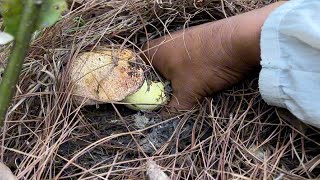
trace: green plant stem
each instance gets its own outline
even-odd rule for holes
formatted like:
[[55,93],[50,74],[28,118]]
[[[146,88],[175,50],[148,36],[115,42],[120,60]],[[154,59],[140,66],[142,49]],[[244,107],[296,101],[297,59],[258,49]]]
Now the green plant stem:
[[15,92],[15,88],[18,81],[19,77],[26,54],[28,50],[29,46],[38,18],[38,14],[40,10],[41,6],[41,0],[25,0],[24,10],[22,14],[21,21],[18,32],[17,32],[11,53],[9,57],[7,66],[5,70],[3,78],[0,85],[0,127],[3,126],[4,121],[6,113]]

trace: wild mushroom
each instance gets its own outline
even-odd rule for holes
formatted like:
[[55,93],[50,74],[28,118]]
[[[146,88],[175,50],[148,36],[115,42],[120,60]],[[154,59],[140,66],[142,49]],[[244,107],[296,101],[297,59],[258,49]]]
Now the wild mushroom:
[[[81,54],[75,58],[71,65],[70,78],[73,84],[72,93],[75,97],[75,101],[80,105],[83,101],[85,105],[90,105],[122,101],[127,103],[126,106],[135,110],[153,110],[157,109],[167,102],[168,99],[165,93],[164,86],[161,82],[154,82],[147,80],[145,80],[143,68],[142,68],[144,64],[134,52],[128,49],[103,49],[90,52],[86,52]],[[89,100],[84,101],[85,98]]]

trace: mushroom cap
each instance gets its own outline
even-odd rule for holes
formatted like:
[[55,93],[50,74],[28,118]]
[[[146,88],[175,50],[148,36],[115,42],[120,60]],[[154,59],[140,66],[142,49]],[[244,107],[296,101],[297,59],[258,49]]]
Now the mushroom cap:
[[144,72],[142,68],[143,62],[138,61],[139,57],[132,51],[128,49],[104,49],[91,52],[85,52],[76,57],[71,63],[70,76],[71,83],[73,84],[72,93],[75,97],[75,101],[79,104],[83,103],[85,97],[88,99],[83,105],[91,105],[119,101],[123,100],[127,96],[136,92],[142,85],[144,81]]

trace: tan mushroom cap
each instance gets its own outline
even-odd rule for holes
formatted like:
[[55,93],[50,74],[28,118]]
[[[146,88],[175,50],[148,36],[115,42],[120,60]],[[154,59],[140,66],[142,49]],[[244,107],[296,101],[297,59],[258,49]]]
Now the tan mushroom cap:
[[137,62],[139,57],[132,51],[127,49],[105,49],[91,52],[87,52],[80,54],[74,60],[71,65],[70,78],[73,85],[72,94],[75,95],[75,99],[78,104],[82,103],[85,97],[86,98],[90,99],[85,102],[85,105],[93,105],[98,103],[121,101],[127,96],[137,91],[142,85],[144,81],[144,73],[141,67],[141,62]]

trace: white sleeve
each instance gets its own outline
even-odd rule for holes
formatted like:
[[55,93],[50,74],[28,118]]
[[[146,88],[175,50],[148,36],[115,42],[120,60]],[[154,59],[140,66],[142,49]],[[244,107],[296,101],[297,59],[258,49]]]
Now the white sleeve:
[[259,80],[259,86],[262,97],[270,105],[286,108],[298,118],[304,122],[320,128],[320,12],[320,0],[291,0],[280,7],[270,14],[262,29],[261,40],[261,62],[262,68]]

